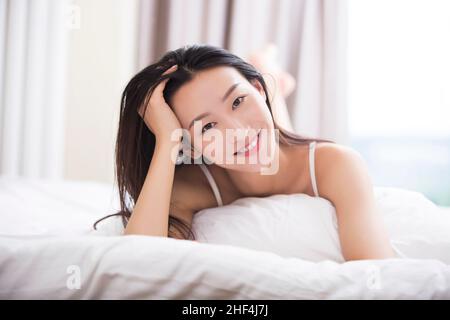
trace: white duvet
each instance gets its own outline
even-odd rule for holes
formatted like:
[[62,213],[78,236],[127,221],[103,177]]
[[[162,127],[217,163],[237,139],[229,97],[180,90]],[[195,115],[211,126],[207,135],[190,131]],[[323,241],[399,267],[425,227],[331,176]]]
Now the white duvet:
[[[112,218],[99,225],[100,230],[95,232],[90,229],[95,220],[116,210],[118,206],[116,191],[108,185],[90,182],[55,182],[0,178],[0,298],[13,299],[31,298],[50,299],[124,298],[129,299],[411,299],[450,299],[450,211],[437,207],[419,193],[400,189],[377,187],[375,193],[394,245],[406,257],[393,259],[339,262],[340,255],[334,227],[333,208],[327,200],[303,195],[278,195],[263,199],[242,199],[228,207],[209,209],[199,212],[194,221],[200,242],[143,236],[121,236],[122,227],[119,218]],[[322,234],[321,243],[312,246],[308,239],[317,239]],[[306,236],[295,235],[294,230],[309,232]],[[230,228],[245,222],[249,228]],[[317,226],[322,224],[323,228],[307,228],[308,224]]]

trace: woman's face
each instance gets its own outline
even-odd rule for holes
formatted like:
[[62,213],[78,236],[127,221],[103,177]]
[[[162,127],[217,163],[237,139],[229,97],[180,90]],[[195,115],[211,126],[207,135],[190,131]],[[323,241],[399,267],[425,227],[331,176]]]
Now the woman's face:
[[[265,101],[266,97],[261,84],[257,81],[251,83],[232,67],[220,66],[197,72],[193,79],[179,88],[172,98],[172,107],[183,128],[188,132],[191,145],[196,151],[202,153],[204,157],[215,164],[224,168],[242,171],[256,172],[262,167],[267,166],[275,141],[274,127],[272,117]],[[199,155],[192,154],[193,159]],[[246,145],[249,145],[248,150],[244,149]]]

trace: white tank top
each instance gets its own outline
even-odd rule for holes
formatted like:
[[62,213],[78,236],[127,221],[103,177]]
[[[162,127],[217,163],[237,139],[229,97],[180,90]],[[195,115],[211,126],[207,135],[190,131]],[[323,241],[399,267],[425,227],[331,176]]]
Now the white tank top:
[[[319,197],[316,179],[315,174],[315,165],[314,167],[315,159],[315,151],[316,141],[314,141],[309,144],[309,159],[310,177],[315,197]],[[223,203],[218,186],[208,168],[205,164],[201,163],[200,167],[204,173],[211,187],[219,207],[220,206],[223,206]]]

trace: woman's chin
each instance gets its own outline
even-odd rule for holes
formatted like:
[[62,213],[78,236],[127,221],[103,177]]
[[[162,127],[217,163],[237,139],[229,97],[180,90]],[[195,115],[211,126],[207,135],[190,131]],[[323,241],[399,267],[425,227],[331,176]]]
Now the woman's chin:
[[245,155],[235,156],[230,161],[220,162],[215,162],[216,165],[228,170],[233,170],[243,172],[251,172],[255,173],[260,172],[267,168],[271,162],[270,159],[266,159],[262,154],[255,154],[251,156],[243,156]]
[[226,169],[238,171],[243,172],[251,172],[253,173],[260,172],[260,171],[262,167],[261,165],[257,163],[255,164],[250,164],[246,163],[248,164],[235,164],[222,166]]

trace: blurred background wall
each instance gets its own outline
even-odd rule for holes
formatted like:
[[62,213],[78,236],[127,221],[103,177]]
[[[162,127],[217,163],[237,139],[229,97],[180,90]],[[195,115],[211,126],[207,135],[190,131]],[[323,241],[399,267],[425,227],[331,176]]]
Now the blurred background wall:
[[70,179],[90,179],[112,183],[114,178],[113,168],[114,164],[114,147],[121,93],[127,82],[137,70],[137,39],[136,35],[138,24],[138,1],[134,0],[127,1],[119,0],[77,0],[72,2],[75,8],[80,8],[81,14],[79,28],[75,26],[69,32],[69,46],[67,78],[65,148],[64,177]]

